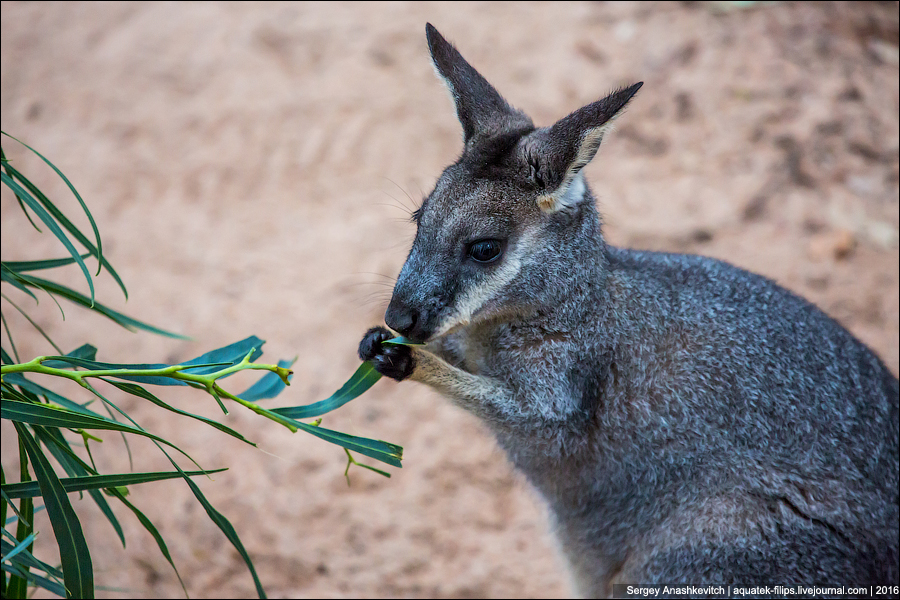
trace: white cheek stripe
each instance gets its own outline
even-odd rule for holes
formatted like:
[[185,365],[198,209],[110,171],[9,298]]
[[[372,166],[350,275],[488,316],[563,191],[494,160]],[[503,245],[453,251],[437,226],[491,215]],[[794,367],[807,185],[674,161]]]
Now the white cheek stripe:
[[504,264],[487,280],[463,293],[457,303],[455,310],[447,316],[430,340],[436,339],[459,327],[470,325],[473,314],[489,300],[494,297],[505,287],[514,280],[521,270],[523,249],[530,247],[534,237],[529,233],[525,233],[517,244],[515,253],[505,258]]

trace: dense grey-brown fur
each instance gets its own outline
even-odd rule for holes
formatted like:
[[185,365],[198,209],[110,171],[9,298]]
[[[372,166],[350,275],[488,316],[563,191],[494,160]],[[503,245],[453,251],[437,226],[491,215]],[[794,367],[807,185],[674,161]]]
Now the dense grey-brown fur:
[[710,258],[619,249],[605,244],[595,202],[579,171],[594,155],[608,125],[637,91],[638,85],[614,93],[547,128],[535,128],[528,117],[513,108],[429,25],[426,32],[435,67],[452,92],[464,133],[464,153],[443,174],[416,214],[417,233],[385,318],[389,327],[427,346],[414,348],[380,344],[393,335],[382,327],[367,332],[359,353],[385,375],[427,383],[486,422],[511,460],[547,502],[578,594],[607,597],[613,583],[898,585],[900,510],[898,503],[898,381],[869,349],[816,307],[764,278]]

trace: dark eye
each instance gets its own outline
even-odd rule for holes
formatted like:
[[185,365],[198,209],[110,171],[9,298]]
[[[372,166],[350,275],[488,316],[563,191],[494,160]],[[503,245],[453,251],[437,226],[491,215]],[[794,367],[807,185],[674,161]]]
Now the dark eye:
[[491,239],[473,242],[469,247],[468,255],[477,262],[486,263],[492,262],[500,256],[502,249],[501,240]]

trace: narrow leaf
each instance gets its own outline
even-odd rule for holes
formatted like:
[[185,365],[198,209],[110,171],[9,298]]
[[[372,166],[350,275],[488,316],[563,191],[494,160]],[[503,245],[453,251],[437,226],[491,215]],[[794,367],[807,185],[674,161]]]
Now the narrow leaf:
[[[2,526],[4,532],[6,525],[7,507],[13,505],[9,498],[4,493],[0,502],[0,526]],[[0,465],[0,488],[1,490],[6,483],[5,472]],[[6,583],[5,578],[0,584],[0,589],[5,595]]]
[[254,361],[262,355],[261,348],[266,342],[255,336],[251,336],[243,340],[205,353],[193,359],[180,363],[182,365],[204,365],[209,364],[218,366],[199,366],[185,371],[193,374],[204,375],[220,370],[221,366],[238,364],[253,350],[250,361]]
[[[80,347],[66,354],[66,357],[90,360],[94,360],[97,352],[97,348],[89,344],[85,344]],[[58,361],[47,360],[40,363],[44,366],[55,368],[66,368],[69,364]]]
[[[54,594],[61,597],[66,595],[66,590],[62,584],[29,571],[24,571],[20,567],[22,563],[18,563],[13,565],[2,564],[2,570],[8,572],[16,577],[11,577],[10,583],[15,579],[23,578],[21,580],[41,588],[45,589]],[[9,587],[7,598],[27,597],[25,595],[19,596],[15,596],[10,592],[11,586]]]
[[[10,503],[18,518],[15,540],[20,540],[31,534],[33,530],[34,516],[35,512],[32,499],[26,498],[21,500],[18,511],[12,503]],[[19,570],[24,571],[25,577],[18,574],[11,577],[7,585],[7,593],[9,598],[25,598],[27,593],[28,567],[24,566]],[[18,442],[20,473],[20,481],[31,481],[31,476],[28,466],[29,462],[24,440],[19,435]],[[34,548],[28,548],[30,553]]]
[[327,441],[399,468],[402,468],[402,447],[397,445],[377,440],[352,436],[348,434],[310,425],[299,421],[293,421],[293,424],[309,433]]
[[193,462],[197,464],[188,454],[170,442],[149,432],[98,416],[94,416],[65,409],[42,404],[34,404],[11,400],[6,400],[0,407],[0,417],[20,423],[63,428],[113,430],[147,437],[177,450]]
[[[27,550],[20,555],[17,561],[24,565],[45,571],[50,575],[62,579],[62,571],[34,557],[33,554]],[[13,544],[5,540],[0,540],[0,547],[4,556],[13,548]]]
[[312,425],[286,417],[271,410],[254,405],[254,410],[261,414],[268,414],[320,438],[348,449],[397,467],[401,467],[400,461],[402,457],[402,447],[397,445],[377,440],[358,437]]
[[[70,476],[76,476],[96,475],[95,471],[81,460],[73,451],[68,442],[61,433],[59,429],[34,426],[35,437],[44,445],[66,472]],[[115,531],[124,548],[126,543],[122,527],[102,493],[96,490],[88,490],[89,495],[98,506]]]
[[93,255],[97,257],[100,264],[108,270],[122,291],[126,299],[128,298],[127,290],[118,274],[112,266],[93,244],[81,233],[79,229],[72,224],[64,214],[55,207],[43,193],[20,173],[13,168],[7,165],[10,174],[23,183],[26,187],[45,207],[67,231]]
[[[143,364],[109,363],[101,362],[70,356],[48,356],[46,362],[51,362],[59,368],[60,364],[80,367],[94,371],[119,370],[155,370],[168,368],[172,365],[164,364]],[[109,376],[149,384],[168,386],[184,386],[188,383],[167,376],[151,375],[110,374]]]
[[[3,553],[2,558],[2,562],[10,561],[19,553],[26,550],[28,546],[32,543],[37,533],[32,533],[19,543],[18,545]],[[35,489],[39,485],[35,482],[29,482],[34,483]],[[36,490],[37,493],[33,495],[38,495],[40,491]]]
[[[63,478],[59,480],[67,493],[110,488],[178,478],[185,476],[191,477],[219,473],[228,469],[226,468],[209,470],[193,471],[180,473],[176,471],[166,472],[152,472],[86,476]],[[34,497],[42,494],[37,481],[7,484],[2,488],[10,498]]]
[[[73,264],[75,261],[75,257],[67,257],[67,258],[30,261],[6,261],[2,264],[7,268],[14,272],[23,272],[47,269]],[[87,258],[93,254],[85,253],[80,255],[82,259]]]
[[[6,300],[44,337],[56,351],[62,353],[62,352],[52,339],[47,334],[30,316],[9,298],[4,294],[0,293],[0,297]],[[65,316],[61,308],[55,298],[50,294],[49,294],[51,298],[60,310],[60,311],[65,321]],[[24,282],[24,278],[19,278],[20,280]]]
[[344,385],[329,398],[312,404],[301,406],[270,409],[275,413],[292,419],[311,418],[322,415],[342,406],[360,395],[369,389],[382,377],[369,362],[363,362],[357,370]]
[[[28,145],[14,137],[2,132],[5,135],[18,142],[30,150],[39,157],[56,172],[59,177],[64,181],[78,201],[87,216],[92,228],[97,244],[97,254],[100,264],[103,265],[102,254],[102,243],[97,226],[87,206],[75,188],[65,175],[50,161],[37,151]],[[99,267],[97,274],[100,273]]]
[[230,522],[210,504],[197,485],[185,476],[185,480],[197,499],[203,506],[211,520],[219,527],[241,556],[251,573],[259,598],[264,599],[266,595],[251,559],[235,530]]
[[37,296],[22,283],[20,277],[13,271],[6,267],[6,263],[0,263],[0,281],[4,281],[11,284],[18,289],[32,297],[37,304],[38,301]]
[[[21,198],[16,196],[17,201],[21,209],[25,215],[30,224],[39,232],[37,233],[42,233],[42,231],[33,220],[30,214],[24,204]],[[7,168],[7,172],[9,175],[9,170],[8,162],[2,149],[0,146],[0,161],[2,161],[3,168]]]
[[70,410],[88,415],[101,417],[98,414],[77,403],[25,378],[23,374],[15,373],[4,375],[4,381],[8,383],[13,384],[30,393],[47,398],[47,400],[60,405]]
[[158,530],[148,518],[140,510],[127,500],[123,494],[116,489],[112,489],[111,493],[132,511],[141,524],[153,537],[157,544],[160,551],[173,569],[186,596],[188,595],[186,587],[176,567],[165,542]]
[[27,285],[57,294],[75,303],[91,309],[105,316],[120,325],[128,329],[141,329],[168,337],[187,340],[191,338],[158,328],[136,320],[98,303],[91,304],[90,299],[76,291],[51,281],[35,277],[29,277]]
[[14,425],[19,436],[23,440],[26,451],[35,472],[58,545],[66,589],[68,598],[89,598],[94,596],[93,575],[90,555],[82,529],[74,510],[58,478],[38,445],[23,424],[15,421]]
[[126,383],[103,379],[103,380],[128,393],[148,400],[165,409],[203,422],[229,435],[255,447],[256,444],[248,440],[241,434],[225,425],[214,420],[178,409],[164,402],[147,390],[136,384]]
[[381,343],[389,344],[411,346],[424,346],[425,344],[412,341],[402,336],[398,336],[389,340],[387,340]]
[[80,254],[57,223],[45,209],[26,191],[8,175],[0,171],[0,180],[16,193],[37,215],[70,253],[84,273],[91,292],[91,304],[93,304],[94,298],[94,288],[92,278]]

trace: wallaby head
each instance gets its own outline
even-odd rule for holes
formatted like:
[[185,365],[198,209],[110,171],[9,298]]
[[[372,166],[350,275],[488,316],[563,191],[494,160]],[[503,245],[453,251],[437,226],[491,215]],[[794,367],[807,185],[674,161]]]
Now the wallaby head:
[[434,67],[452,95],[463,131],[464,148],[461,157],[444,171],[433,190],[413,216],[418,229],[410,253],[398,279],[385,319],[388,326],[415,341],[429,341],[459,327],[512,312],[519,314],[553,303],[554,297],[567,295],[560,285],[570,264],[597,264],[593,261],[577,260],[586,252],[599,259],[600,232],[594,201],[580,171],[595,156],[605,132],[642,84],[637,83],[577,110],[550,127],[536,128],[528,116],[508,104],[492,85],[488,83],[430,23],[425,29]]

